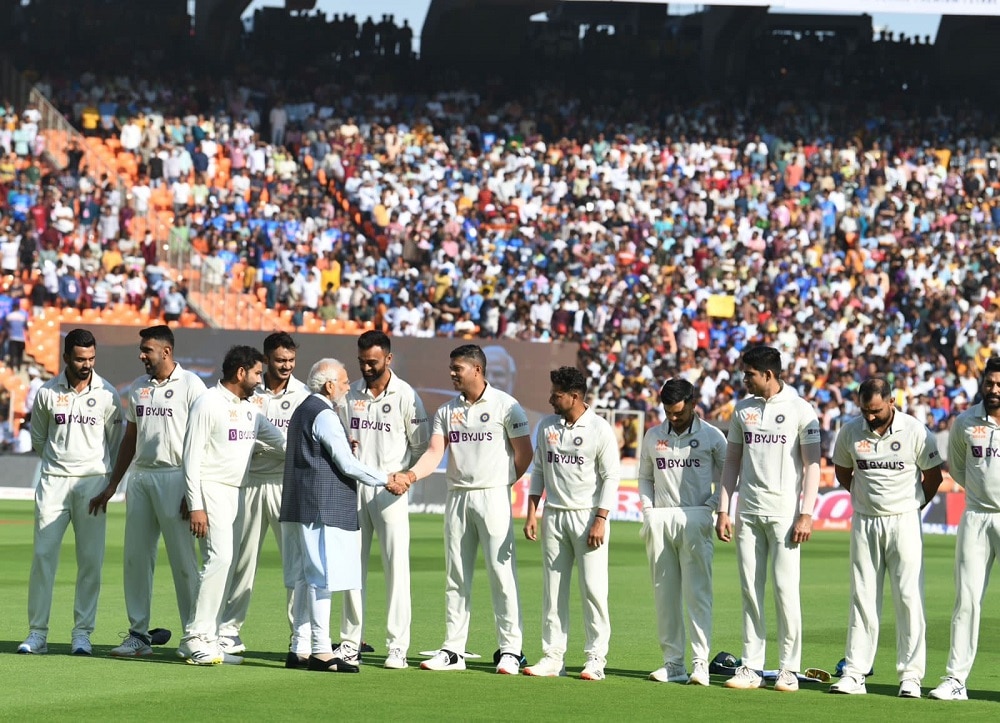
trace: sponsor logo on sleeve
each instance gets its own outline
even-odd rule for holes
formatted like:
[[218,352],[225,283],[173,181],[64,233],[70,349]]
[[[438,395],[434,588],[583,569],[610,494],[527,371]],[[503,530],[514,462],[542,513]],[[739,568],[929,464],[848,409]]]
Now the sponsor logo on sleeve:
[[512,426],[515,430],[527,427],[528,423],[525,421],[521,422],[517,422]]
[[934,451],[929,454],[929,459],[933,460],[934,459],[940,457],[940,456],[938,451]]

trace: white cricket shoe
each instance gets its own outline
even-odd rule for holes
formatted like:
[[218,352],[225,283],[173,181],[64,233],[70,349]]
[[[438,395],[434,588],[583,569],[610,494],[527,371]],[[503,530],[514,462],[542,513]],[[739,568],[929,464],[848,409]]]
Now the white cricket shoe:
[[18,646],[17,653],[22,654],[43,654],[47,653],[47,645],[46,636],[42,633],[33,631],[29,633],[28,637]]
[[547,656],[545,656],[533,665],[525,667],[523,671],[525,675],[532,677],[558,677],[565,676],[566,673],[564,664],[562,660]]
[[93,653],[92,645],[88,634],[84,633],[77,633],[72,636],[71,649],[71,654],[79,656],[91,656]]
[[585,680],[600,681],[605,679],[605,660],[597,655],[590,654],[586,663],[580,675],[581,679]]
[[903,698],[921,698],[921,688],[919,680],[912,678],[908,678],[901,681],[897,696]]
[[189,665],[208,666],[219,665],[223,664],[230,665],[239,665],[243,663],[243,657],[232,655],[221,650],[198,649],[192,652],[186,661]]
[[234,636],[220,636],[218,640],[218,644],[221,650],[224,652],[234,655],[246,652],[247,648],[238,634]]
[[765,686],[765,681],[761,675],[747,666],[742,665],[737,668],[736,674],[724,683],[724,687],[735,689],[745,689],[760,688]]
[[350,665],[361,666],[361,661],[360,654],[358,648],[350,642],[341,642],[333,651],[333,656],[342,660]]
[[131,633],[126,636],[121,644],[110,651],[110,655],[114,657],[144,657],[153,655],[153,649],[144,639]]
[[520,666],[518,657],[510,653],[503,653],[500,658],[496,668],[496,673],[506,675],[518,675],[520,671]]
[[701,660],[694,660],[692,672],[687,682],[690,685],[710,686],[710,676],[707,663]]
[[675,663],[665,663],[665,665],[649,674],[648,679],[658,682],[669,683],[688,683],[690,679],[683,664]]
[[796,692],[800,689],[798,679],[795,673],[786,669],[781,669],[774,684],[773,689],[779,692]]
[[942,682],[928,694],[929,698],[940,700],[953,701],[964,701],[968,700],[967,690],[965,684],[956,678],[949,676],[942,678]]
[[420,667],[424,670],[439,671],[458,671],[466,669],[465,658],[453,652],[442,649],[432,657],[422,662]]
[[830,686],[829,692],[835,694],[842,694],[855,695],[867,693],[864,676],[845,675],[837,682]]
[[389,669],[404,669],[408,668],[408,664],[405,652],[399,647],[390,648],[383,667]]

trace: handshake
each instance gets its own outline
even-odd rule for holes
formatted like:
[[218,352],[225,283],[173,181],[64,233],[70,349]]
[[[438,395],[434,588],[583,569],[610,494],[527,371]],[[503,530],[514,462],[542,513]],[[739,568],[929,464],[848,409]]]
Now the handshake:
[[399,496],[405,494],[416,480],[416,476],[411,470],[390,473],[386,488],[392,495]]

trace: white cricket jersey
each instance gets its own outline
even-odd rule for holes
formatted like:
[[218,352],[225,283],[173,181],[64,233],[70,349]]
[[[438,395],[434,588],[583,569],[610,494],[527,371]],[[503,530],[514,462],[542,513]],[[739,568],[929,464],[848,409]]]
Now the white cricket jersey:
[[[311,393],[304,383],[291,376],[283,390],[274,394],[262,384],[258,386],[249,401],[279,430],[283,438],[287,439],[288,424],[293,412]],[[252,454],[248,474],[255,477],[282,478],[284,473],[284,460],[278,456],[260,451]]]
[[32,411],[30,429],[33,450],[41,457],[41,475],[77,477],[108,474],[116,457],[123,432],[121,400],[116,388],[93,371],[88,386],[78,393],[71,387],[64,371],[43,385],[38,391]]
[[393,373],[384,391],[378,396],[372,396],[363,378],[352,384],[348,394],[346,403],[349,415],[348,432],[351,438],[358,441],[357,457],[365,464],[387,472],[399,471],[408,468],[420,458],[427,447],[430,434],[430,421],[420,398],[409,384]]
[[203,510],[202,485],[213,483],[237,487],[241,486],[255,445],[284,454],[285,442],[281,432],[269,422],[249,400],[242,400],[224,387],[220,382],[200,396],[191,408],[184,443],[183,465],[189,510]]
[[966,489],[966,509],[979,512],[1000,513],[1000,425],[986,413],[984,405],[980,402],[958,415],[952,427],[949,439],[949,467],[952,478]]
[[435,414],[432,435],[443,435],[450,451],[446,475],[449,489],[483,489],[513,485],[515,481],[513,448],[509,440],[529,434],[527,417],[523,409],[513,397],[488,384],[478,401],[470,403],[461,395],[439,408]]
[[768,399],[756,396],[742,400],[737,404],[730,423],[728,442],[743,447],[738,489],[738,513],[765,516],[790,517],[798,515],[803,471],[801,447],[820,442],[820,431],[817,416],[811,405],[800,397],[794,387],[783,383],[780,391]]
[[530,489],[530,495],[546,495],[546,508],[562,510],[582,510],[598,508],[617,511],[620,464],[617,440],[610,424],[588,407],[575,423],[569,424],[559,415],[555,414],[544,417],[537,429]]
[[181,364],[177,364],[166,380],[159,382],[148,375],[141,376],[134,381],[129,392],[129,404],[126,414],[127,421],[136,424],[136,447],[134,463],[137,468],[152,469],[181,468],[182,463],[183,447],[189,412],[193,404],[207,389],[204,383],[195,373],[182,369]]
[[707,507],[718,510],[719,489],[727,445],[726,439],[720,430],[695,416],[689,428],[674,431],[668,421],[651,429],[645,434],[641,448],[638,475],[639,494],[644,508]]
[[856,417],[842,427],[836,442],[833,459],[835,465],[854,469],[850,494],[854,511],[871,516],[897,515],[918,510],[923,504],[922,471],[942,465],[934,434],[915,418],[896,409],[891,425],[881,437],[872,431],[863,417]]

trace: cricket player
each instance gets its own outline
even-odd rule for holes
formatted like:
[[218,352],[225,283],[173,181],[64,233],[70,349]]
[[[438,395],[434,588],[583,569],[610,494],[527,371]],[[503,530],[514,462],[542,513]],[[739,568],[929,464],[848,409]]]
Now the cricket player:
[[920,510],[934,497],[942,480],[941,461],[934,434],[916,419],[894,408],[892,386],[884,379],[875,377],[865,380],[858,389],[858,404],[861,414],[843,426],[836,442],[833,458],[837,482],[850,492],[853,510],[851,526],[851,602],[843,677],[829,689],[831,693],[866,694],[865,677],[875,659],[884,580],[889,574],[896,614],[898,697],[920,698],[926,658],[923,594],[922,534]]
[[[349,418],[349,433],[357,448],[357,456],[362,463],[385,472],[406,469],[424,454],[430,434],[430,426],[422,401],[412,387],[391,370],[392,355],[390,338],[381,331],[371,329],[358,338],[358,361],[362,378],[352,384],[346,400]],[[406,495],[395,496],[381,487],[362,486],[358,490],[360,509],[362,588],[345,592],[342,619],[339,658],[356,662],[363,634],[363,615],[367,584],[367,575],[373,535],[377,534],[380,544],[386,587],[387,613],[387,655],[383,667],[391,669],[407,669],[407,652],[410,640],[411,603],[410,594],[408,501]]]
[[[712,537],[714,514],[718,508],[719,490],[726,451],[726,438],[718,429],[704,422],[696,413],[697,389],[687,380],[673,377],[661,386],[660,399],[667,420],[646,433],[640,450],[638,482],[644,522],[643,531],[652,579],[663,665],[648,676],[653,681],[708,685],[713,598],[712,573],[714,550]],[[685,604],[687,609],[692,651],[692,674],[688,677],[685,665]]]
[[47,652],[47,641],[55,578],[62,540],[68,525],[73,524],[78,572],[76,580],[71,652],[77,655],[92,655],[90,638],[95,626],[105,546],[106,517],[88,515],[88,502],[104,488],[121,440],[122,404],[116,389],[95,373],[96,341],[91,331],[77,328],[68,332],[64,344],[64,371],[44,384],[38,391],[32,413],[31,430],[32,447],[41,458],[40,477],[35,494],[33,556],[30,575],[28,604],[29,634],[16,651],[23,654],[42,654]]
[[802,630],[799,591],[800,569],[800,544],[810,540],[813,512],[818,493],[820,450],[819,424],[815,410],[781,379],[781,358],[777,348],[756,345],[742,355],[743,381],[749,396],[737,404],[730,425],[716,528],[717,537],[723,542],[731,541],[734,528],[729,513],[733,493],[739,491],[735,525],[737,561],[741,579],[743,618],[742,664],[724,686],[739,689],[764,687],[764,680],[756,671],[764,668],[766,635],[764,610],[767,569],[771,567],[777,618],[779,672],[773,689],[782,692],[797,692],[802,648]]
[[204,541],[202,568],[191,618],[187,621],[178,654],[194,665],[239,664],[243,658],[225,652],[219,644],[218,626],[226,599],[227,585],[232,572],[235,532],[241,526],[240,491],[254,449],[265,449],[283,459],[285,439],[249,399],[261,381],[263,354],[250,346],[234,346],[227,353],[222,364],[222,380],[199,397],[191,409],[183,447],[183,465],[191,533]]
[[310,369],[307,384],[312,393],[293,414],[289,427],[289,448],[286,456],[281,516],[287,550],[283,562],[286,585],[294,588],[295,608],[294,629],[305,634],[306,651],[291,648],[286,659],[286,667],[338,673],[359,673],[357,662],[344,660],[332,647],[329,631],[332,592],[359,589],[362,583],[357,485],[384,487],[393,495],[403,494],[408,487],[408,477],[402,473],[386,474],[361,462],[354,457],[343,421],[343,403],[349,388],[348,375],[343,365],[335,359],[322,359]]
[[[240,489],[243,522],[237,532],[237,546],[232,578],[219,630],[220,645],[225,652],[235,654],[244,652],[246,648],[239,634],[247,616],[261,548],[269,527],[273,531],[280,555],[282,548],[282,535],[279,520],[285,459],[259,449],[251,458],[246,481]],[[263,350],[266,365],[262,380],[250,400],[260,411],[285,437],[292,413],[309,394],[305,384],[293,376],[298,346],[287,332],[275,332],[264,339]],[[287,595],[290,624],[293,604],[292,590],[288,588]]]
[[955,555],[956,600],[951,623],[951,643],[945,678],[928,696],[940,700],[967,700],[966,682],[976,656],[982,605],[994,560],[1000,553],[1000,460],[1000,435],[1000,357],[992,357],[986,363],[980,387],[982,400],[959,415],[953,424],[949,440],[949,466],[952,477],[965,488],[966,507],[959,524]]
[[550,372],[551,388],[549,402],[555,413],[544,418],[537,429],[527,514],[524,535],[533,543],[538,537],[538,509],[543,493],[546,499],[542,529],[543,567],[543,659],[524,670],[525,675],[543,677],[565,676],[564,658],[568,640],[570,583],[574,566],[578,566],[586,642],[584,651],[588,659],[579,677],[586,680],[603,681],[611,631],[608,607],[608,513],[617,509],[620,468],[617,440],[611,425],[586,405],[587,383],[582,372],[572,367],[563,367]]
[[174,358],[174,334],[167,325],[159,325],[140,330],[139,359],[147,372],[133,382],[129,394],[125,432],[113,471],[105,489],[90,501],[90,514],[103,514],[129,466],[133,464],[127,491],[123,576],[126,610],[129,620],[129,636],[109,653],[116,657],[142,657],[152,655],[150,624],[154,573],[159,542],[162,533],[172,572],[179,616],[183,626],[188,622],[196,594],[199,566],[188,522],[182,515],[185,488],[182,465],[183,443],[190,408],[207,388],[196,374],[182,368]]
[[448,487],[444,528],[446,573],[446,634],[444,644],[435,656],[421,663],[421,669],[447,671],[466,669],[464,655],[470,619],[471,590],[477,547],[482,547],[491,588],[500,653],[496,673],[518,675],[520,667],[522,632],[517,586],[515,550],[509,488],[528,468],[532,455],[527,416],[517,400],[486,382],[486,358],[480,346],[469,344],[454,349],[450,355],[450,377],[459,395],[436,411],[428,449],[408,473],[409,484],[435,471],[447,448],[450,452],[446,475]]

